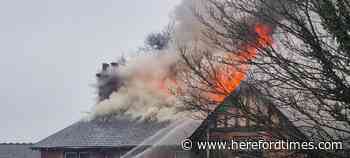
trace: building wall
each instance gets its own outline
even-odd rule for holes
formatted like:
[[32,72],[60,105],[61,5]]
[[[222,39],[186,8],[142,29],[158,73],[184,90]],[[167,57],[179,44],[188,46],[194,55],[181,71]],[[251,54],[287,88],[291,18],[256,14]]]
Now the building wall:
[[107,158],[106,155],[106,153],[102,152],[92,152],[90,156],[92,157],[90,158]]
[[41,158],[64,158],[64,153],[67,152],[86,152],[90,153],[90,158],[119,158],[129,150],[99,150],[95,149],[93,150],[74,150],[76,151],[68,150],[41,150]]
[[194,153],[191,151],[187,151],[183,150],[180,146],[155,146],[147,148],[145,150],[134,153],[127,158],[132,158],[137,155],[140,157],[145,158],[203,158],[199,156],[198,156]]
[[42,150],[41,153],[41,158],[62,158],[64,157],[63,152],[64,151],[48,151]]

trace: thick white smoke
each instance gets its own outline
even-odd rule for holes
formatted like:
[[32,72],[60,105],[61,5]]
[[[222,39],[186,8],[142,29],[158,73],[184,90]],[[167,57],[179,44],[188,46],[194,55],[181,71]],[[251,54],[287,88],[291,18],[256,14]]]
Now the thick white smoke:
[[180,5],[175,8],[174,13],[175,29],[173,36],[173,45],[176,47],[194,47],[195,45],[196,49],[207,50],[211,50],[213,51],[215,47],[212,43],[208,41],[206,36],[203,34],[207,29],[200,20],[200,18],[204,18],[207,23],[213,20],[209,18],[208,11],[208,6],[211,6],[207,0],[183,0]]
[[[172,40],[166,50],[148,53],[150,55],[135,57],[129,60],[125,66],[120,66],[115,70],[109,72],[108,76],[103,79],[100,76],[99,85],[101,87],[106,86],[99,89],[107,89],[100,94],[109,95],[103,99],[93,108],[92,117],[109,116],[113,116],[117,117],[122,115],[126,115],[138,120],[156,120],[160,121],[169,120],[173,120],[187,114],[178,109],[184,108],[181,102],[173,93],[176,93],[176,71],[175,67],[179,61],[180,57],[177,53],[176,49],[183,46],[191,46],[195,45],[201,48],[211,47],[203,42],[202,32],[204,28],[194,13],[195,10],[198,13],[204,13],[206,1],[202,0],[183,0],[175,9],[172,17],[175,22],[172,35]],[[106,82],[117,78],[118,86],[113,88]],[[115,82],[110,83],[115,86]],[[110,94],[113,89],[114,93]],[[118,83],[121,79],[121,84]]]
[[[169,120],[173,120],[187,114],[178,110],[184,107],[173,93],[176,93],[176,82],[174,68],[180,57],[176,53],[175,48],[181,45],[189,45],[200,40],[201,26],[194,15],[192,8],[197,10],[202,7],[197,3],[203,0],[184,0],[180,5],[175,8],[173,17],[175,21],[174,31],[172,36],[173,42],[171,42],[167,50],[150,53],[151,55],[141,56],[128,60],[126,66],[120,66],[115,70],[109,72],[108,76],[114,76],[115,79],[121,80],[122,84],[116,88],[111,88],[106,82],[114,78],[112,77],[105,77],[104,80],[100,78],[99,86],[107,85],[107,92],[102,92],[108,94],[109,94],[112,89],[115,90],[107,99],[102,99],[98,104],[93,107],[92,118],[103,116],[113,116],[117,117],[126,115],[137,120],[156,120],[160,121]],[[115,85],[115,82],[111,83]]]
[[178,58],[177,58],[176,54],[172,53],[160,52],[160,55],[152,55],[139,57],[129,60],[126,66],[122,66],[118,67],[117,71],[113,71],[114,75],[118,76],[122,80],[123,84],[117,91],[112,93],[109,98],[98,103],[94,108],[94,117],[109,115],[115,115],[117,118],[120,114],[129,116],[134,119],[141,120],[157,120],[159,121],[170,120],[184,114],[178,110],[182,106],[173,93],[175,93],[171,77],[172,67],[176,62]]

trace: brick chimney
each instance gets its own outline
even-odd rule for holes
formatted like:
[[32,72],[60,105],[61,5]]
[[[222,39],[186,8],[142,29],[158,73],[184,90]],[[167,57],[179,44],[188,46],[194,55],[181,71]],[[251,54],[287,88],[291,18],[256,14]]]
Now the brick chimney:
[[102,63],[102,70],[96,74],[98,86],[98,93],[99,101],[102,101],[109,98],[110,95],[114,92],[118,91],[122,84],[122,80],[121,80],[120,76],[118,76],[117,70],[119,66],[119,63],[117,62],[113,62],[109,64],[107,63]]
[[103,63],[102,66],[102,71],[107,71],[107,70],[109,66],[109,64],[107,63]]

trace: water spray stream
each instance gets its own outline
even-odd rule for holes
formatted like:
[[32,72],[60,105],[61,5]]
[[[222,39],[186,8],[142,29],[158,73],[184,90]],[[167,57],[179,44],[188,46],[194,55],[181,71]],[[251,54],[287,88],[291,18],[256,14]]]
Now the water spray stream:
[[[147,158],[145,157],[159,158],[162,156],[159,152],[159,148],[172,146],[173,147],[177,147],[181,146],[181,141],[185,139],[190,137],[193,133],[200,125],[202,121],[198,120],[188,119],[181,119],[183,120],[179,120],[172,123],[168,126],[156,133],[151,137],[146,139],[146,140],[136,147],[122,156],[122,158]],[[163,149],[162,152],[164,152]]]

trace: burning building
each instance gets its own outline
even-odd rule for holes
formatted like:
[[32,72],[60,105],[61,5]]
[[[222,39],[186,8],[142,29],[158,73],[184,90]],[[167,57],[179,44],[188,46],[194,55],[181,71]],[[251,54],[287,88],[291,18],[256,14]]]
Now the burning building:
[[[248,139],[272,139],[269,135],[269,129],[264,128],[257,122],[253,122],[241,115],[236,104],[237,96],[240,96],[249,100],[259,100],[253,95],[251,87],[246,86],[243,82],[238,90],[228,97],[211,113],[204,119],[194,119],[182,113],[179,118],[181,112],[175,113],[177,117],[166,117],[152,113],[139,113],[133,109],[117,107],[114,109],[107,108],[110,113],[99,113],[90,117],[86,120],[80,121],[52,135],[33,145],[32,149],[41,151],[41,158],[115,158],[119,157],[128,158],[136,157],[143,158],[171,157],[196,158],[209,156],[216,157],[220,155],[224,157],[232,157],[234,156],[245,157],[253,155],[260,157],[270,154],[264,151],[210,151],[210,152],[193,149],[188,151],[183,150],[181,144],[183,140],[190,139],[194,142],[201,141],[226,140],[239,139],[243,140]],[[99,96],[99,103],[113,99],[113,93],[123,88],[127,83],[123,81],[123,76],[119,75],[116,62],[109,65],[103,64],[101,72],[97,73]],[[270,106],[267,101],[254,102],[265,107],[265,111],[269,114],[271,122],[276,122],[284,128],[289,128],[291,132],[296,133],[302,137],[304,137],[283,114],[277,109]],[[163,112],[159,108],[156,112]],[[174,109],[166,109],[167,112]],[[145,104],[149,103],[144,101],[142,102]],[[95,106],[105,106],[98,104]],[[222,107],[228,107],[223,110]],[[162,108],[170,108],[166,106]]]
[[[179,61],[179,53],[159,53],[153,56],[140,57],[126,63],[119,62],[108,64],[103,64],[100,72],[96,74],[97,80],[98,102],[87,120],[78,122],[43,140],[34,145],[33,149],[40,150],[42,158],[85,158],[96,157],[113,158],[118,157],[129,158],[186,157],[190,158],[209,157],[301,157],[316,156],[311,152],[290,151],[240,150],[197,150],[195,144],[193,150],[186,151],[181,148],[182,140],[189,139],[195,142],[203,141],[262,140],[270,141],[280,138],[298,141],[307,139],[303,132],[299,131],[290,120],[291,115],[272,105],[269,99],[261,97],[259,90],[253,88],[246,84],[250,60],[254,60],[258,54],[258,49],[264,49],[272,45],[273,41],[272,36],[273,27],[263,21],[248,19],[249,23],[242,33],[250,38],[243,42],[234,43],[231,47],[237,47],[237,51],[223,53],[207,45],[202,41],[194,41],[203,28],[183,10],[179,9],[176,17],[181,21],[174,36],[181,43],[196,43],[199,49],[208,49],[212,56],[236,62],[227,64],[217,63],[211,63],[201,60],[185,61],[196,66],[194,70],[204,71],[206,76],[192,76],[188,74],[188,82],[193,82],[192,86],[202,91],[193,93],[212,101],[205,116],[200,119],[193,119],[194,113],[189,112],[175,94],[187,93],[181,89],[182,85],[181,81],[177,80],[177,73],[183,73],[174,69]],[[241,111],[245,109],[239,103],[242,99],[254,110],[253,114],[266,116],[264,120],[253,120]],[[284,133],[280,137],[273,135],[278,128],[291,133]],[[185,6],[194,1],[184,1]],[[203,56],[199,53],[189,56]],[[180,92],[176,91],[180,86]],[[185,68],[184,73],[188,72]],[[200,80],[201,77],[206,79]],[[191,8],[187,6],[183,8]]]
[[[253,93],[248,93],[249,87],[243,84],[249,66],[243,64],[235,68],[218,66],[216,71],[217,81],[214,88],[219,93],[206,93],[207,97],[221,104],[211,106],[215,107],[211,113],[200,119],[193,119],[192,114],[188,112],[181,101],[176,97],[177,89],[181,85],[176,78],[177,72],[174,68],[179,60],[178,53],[161,53],[156,55],[137,58],[132,61],[128,61],[126,66],[124,62],[104,63],[100,72],[96,74],[97,80],[98,102],[88,120],[80,121],[58,132],[35,144],[32,148],[41,152],[41,158],[88,158],[95,157],[99,158],[136,157],[144,158],[171,157],[197,158],[206,156],[215,157],[222,154],[226,157],[238,156],[245,157],[250,155],[263,156],[267,154],[262,151],[254,152],[223,151],[219,152],[192,150],[186,151],[181,148],[181,141],[189,138],[194,141],[215,140],[228,140],[238,138],[244,138],[248,139],[266,137],[269,129],[263,128],[257,123],[241,116],[235,101],[237,97],[231,97],[237,95],[247,98],[262,107],[271,118],[285,128],[289,128],[294,132],[298,132],[277,108],[271,108],[267,102],[257,101]],[[272,43],[268,26],[258,23],[253,25],[255,41],[251,43],[243,44],[244,50],[235,56],[222,56],[226,58],[243,61],[255,59],[256,54],[256,46],[266,46]],[[224,107],[224,111],[219,110]]]
[[[159,116],[152,113],[142,115],[127,113],[126,111],[132,111],[131,106],[127,107],[118,107],[114,109],[106,108],[110,113],[103,113],[97,110],[97,113],[86,120],[80,121],[52,135],[33,145],[32,149],[41,151],[41,158],[106,158],[129,157],[133,157],[146,151],[151,148],[158,146],[160,142],[162,147],[172,148],[173,155],[183,154],[180,144],[181,140],[189,137],[193,130],[201,124],[197,121],[185,121],[173,120],[169,118],[163,120],[163,116]],[[102,69],[97,75],[99,102],[96,106],[102,106],[112,98],[114,93],[121,89],[126,84],[130,84],[122,80],[126,76],[119,75],[118,62],[109,64],[102,64]],[[180,132],[166,136],[171,133],[178,127]],[[167,141],[159,142],[159,138],[167,137]],[[143,101],[146,107],[147,102]],[[130,99],[136,99],[132,97]],[[163,157],[165,157],[163,152]]]

